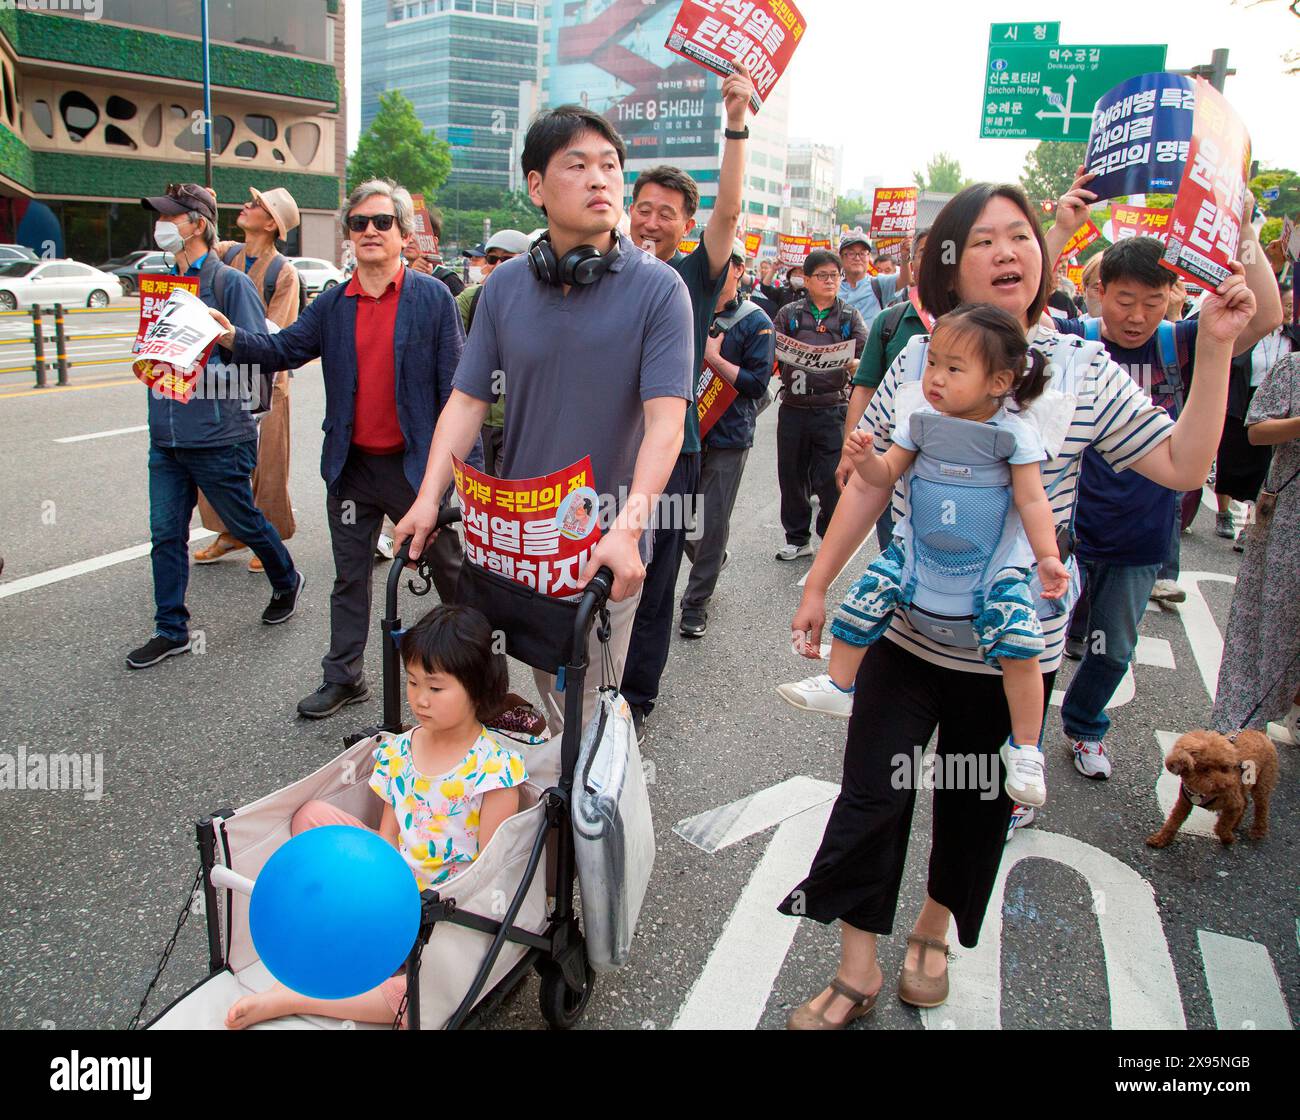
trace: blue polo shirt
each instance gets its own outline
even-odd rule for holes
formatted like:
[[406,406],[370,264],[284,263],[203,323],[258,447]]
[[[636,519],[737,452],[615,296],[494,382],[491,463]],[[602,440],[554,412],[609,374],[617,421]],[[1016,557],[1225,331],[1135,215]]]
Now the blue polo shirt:
[[[842,280],[839,293],[841,298],[860,313],[868,328],[879,313],[895,296],[898,273],[877,275],[876,277],[866,276],[856,284],[851,284],[846,278]],[[873,280],[879,283],[884,304],[877,298],[873,284]]]

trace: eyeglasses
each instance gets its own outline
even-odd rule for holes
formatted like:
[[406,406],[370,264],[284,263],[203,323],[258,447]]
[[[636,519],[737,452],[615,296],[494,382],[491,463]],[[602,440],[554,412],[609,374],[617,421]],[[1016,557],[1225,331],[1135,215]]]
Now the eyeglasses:
[[862,258],[864,259],[869,255],[865,249],[846,249],[841,255],[846,258],[850,257],[857,258]]
[[349,215],[347,219],[347,225],[350,231],[357,233],[361,233],[365,231],[368,225],[372,223],[377,231],[386,232],[391,229],[396,219],[394,214],[381,214],[371,215]]
[[512,258],[513,254],[505,254],[501,255],[489,254],[484,258],[487,263],[494,266]]
[[811,279],[826,282],[838,282],[841,274],[837,271],[832,272],[828,271],[823,271],[812,274]]

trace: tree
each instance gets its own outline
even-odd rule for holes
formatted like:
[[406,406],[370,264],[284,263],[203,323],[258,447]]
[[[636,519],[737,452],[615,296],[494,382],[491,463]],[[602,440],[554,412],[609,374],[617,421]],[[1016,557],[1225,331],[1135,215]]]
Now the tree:
[[1036,201],[1056,199],[1068,189],[1075,179],[1077,170],[1084,162],[1087,147],[1086,143],[1077,143],[1057,141],[1042,141],[1028,153],[1020,180],[1030,199]]
[[[1276,169],[1261,172],[1248,183],[1265,215],[1282,217],[1300,214],[1300,175],[1288,169]],[[1270,189],[1279,189],[1279,197],[1274,200],[1266,200],[1262,197],[1263,191]]]
[[871,205],[871,200],[864,201],[845,196],[838,196],[835,211],[835,219],[836,225],[846,225],[853,227],[859,223],[859,219],[868,217]]
[[945,193],[957,193],[970,182],[963,177],[959,161],[945,152],[940,152],[928,162],[925,173],[918,171],[914,173],[914,179],[917,186],[923,190]]
[[415,112],[413,104],[397,89],[380,95],[380,108],[374,119],[362,135],[348,163],[347,178],[349,191],[369,178],[390,178],[414,193],[431,197],[450,175],[452,163],[449,145],[424,128]]

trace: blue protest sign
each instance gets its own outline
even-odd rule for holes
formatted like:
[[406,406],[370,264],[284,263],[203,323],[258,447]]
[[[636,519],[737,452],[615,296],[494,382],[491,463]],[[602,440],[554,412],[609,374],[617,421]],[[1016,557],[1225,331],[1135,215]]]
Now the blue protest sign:
[[1176,192],[1183,173],[1192,132],[1195,103],[1195,80],[1169,72],[1140,74],[1121,83],[1099,98],[1095,107],[1086,158],[1086,168],[1099,176],[1087,185],[1101,199],[1147,192]]

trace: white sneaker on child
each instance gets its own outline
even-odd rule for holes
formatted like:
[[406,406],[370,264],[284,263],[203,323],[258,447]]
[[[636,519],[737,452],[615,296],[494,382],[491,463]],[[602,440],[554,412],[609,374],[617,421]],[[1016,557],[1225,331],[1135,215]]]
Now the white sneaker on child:
[[1047,796],[1044,778],[1045,759],[1041,751],[1034,745],[1018,746],[1009,739],[1000,749],[1000,755],[1006,771],[1004,787],[1011,800],[1017,804],[1035,808],[1044,806]]
[[822,673],[798,682],[777,685],[777,693],[790,704],[803,710],[833,715],[846,719],[850,718],[853,704],[853,690],[846,692],[835,685],[828,674]]

